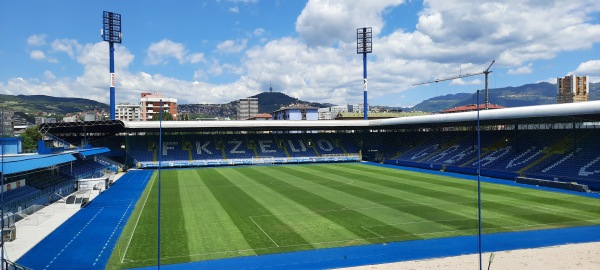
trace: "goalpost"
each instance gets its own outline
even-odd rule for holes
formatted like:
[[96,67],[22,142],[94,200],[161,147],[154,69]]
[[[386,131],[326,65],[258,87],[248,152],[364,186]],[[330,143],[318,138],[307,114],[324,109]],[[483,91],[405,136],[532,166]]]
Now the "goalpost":
[[274,160],[273,156],[259,156],[255,157],[252,157],[251,164],[254,165],[270,165],[274,164]]

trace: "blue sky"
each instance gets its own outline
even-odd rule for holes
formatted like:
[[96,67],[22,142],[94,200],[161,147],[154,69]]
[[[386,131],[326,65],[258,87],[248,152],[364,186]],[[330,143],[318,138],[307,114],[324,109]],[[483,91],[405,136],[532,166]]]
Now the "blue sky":
[[342,104],[362,102],[362,57],[356,54],[356,27],[371,26],[374,32],[373,53],[368,55],[369,101],[370,105],[411,106],[436,95],[476,91],[484,87],[484,76],[479,76],[415,87],[414,83],[482,71],[495,59],[490,80],[491,88],[547,81],[554,82],[556,77],[573,74],[590,76],[592,82],[600,82],[600,1],[509,0],[503,1],[441,0],[420,1],[386,0],[357,1],[341,0],[215,0],[193,1],[114,1],[34,0],[30,1],[2,0],[0,22],[0,94],[44,95],[88,98],[108,103],[108,44],[101,40],[100,32],[103,10],[122,14],[123,43],[116,45],[116,80],[117,102],[138,103],[140,92],[162,92],[165,96],[177,98],[180,103],[224,103],[266,91],[270,84],[278,91],[303,100]]

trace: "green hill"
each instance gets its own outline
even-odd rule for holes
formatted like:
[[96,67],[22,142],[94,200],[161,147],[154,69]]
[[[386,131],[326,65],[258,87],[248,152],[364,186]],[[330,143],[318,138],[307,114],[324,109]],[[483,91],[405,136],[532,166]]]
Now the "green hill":
[[[306,104],[310,106],[321,108],[325,107],[334,106],[331,104],[320,104],[322,103],[303,101],[279,92],[264,92],[250,97],[253,98],[258,98],[259,106],[259,113],[268,113],[270,114],[275,111],[284,106],[287,106],[293,104]],[[178,107],[180,113],[201,115],[205,117],[226,117],[235,118],[237,113],[237,108],[238,100],[223,104],[179,104]]]
[[41,112],[65,115],[63,114],[97,110],[98,111],[109,111],[109,105],[92,100],[81,98],[74,98],[56,97],[41,95],[16,95],[18,96],[0,94],[0,107],[3,108],[18,112],[33,114]]
[[322,103],[304,101],[294,98],[282,93],[278,92],[264,92],[250,97],[253,98],[258,98],[259,104],[259,113],[271,113],[279,109],[279,108],[293,104],[304,104],[315,107],[320,108],[329,107],[334,105],[330,104],[320,104]]

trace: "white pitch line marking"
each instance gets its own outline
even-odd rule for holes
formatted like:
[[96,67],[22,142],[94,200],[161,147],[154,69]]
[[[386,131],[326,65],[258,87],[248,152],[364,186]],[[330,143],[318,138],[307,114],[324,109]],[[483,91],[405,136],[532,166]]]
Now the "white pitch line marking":
[[254,224],[271,240],[275,245],[277,247],[279,247],[279,245],[270,237],[256,221],[250,216],[249,217]]

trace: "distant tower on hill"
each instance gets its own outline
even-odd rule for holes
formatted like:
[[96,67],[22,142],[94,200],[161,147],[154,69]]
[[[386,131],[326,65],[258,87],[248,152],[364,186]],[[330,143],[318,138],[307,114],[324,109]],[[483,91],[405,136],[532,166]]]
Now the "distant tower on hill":
[[589,81],[587,76],[579,76],[569,75],[562,78],[557,78],[557,103],[569,103],[585,101],[589,101]]
[[273,89],[271,84],[270,82],[269,92],[272,93],[273,91]]

